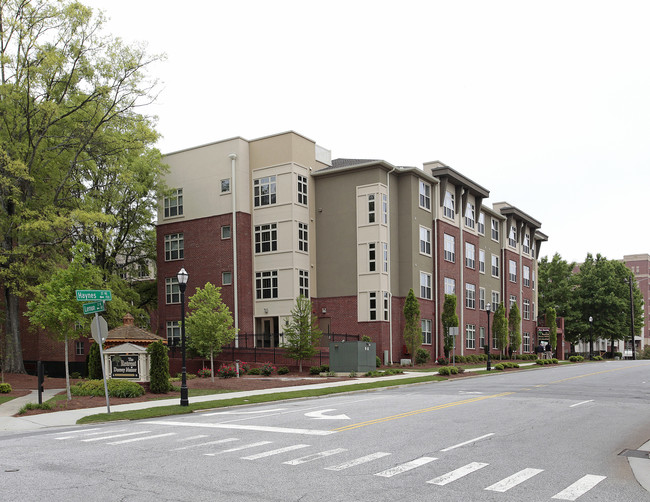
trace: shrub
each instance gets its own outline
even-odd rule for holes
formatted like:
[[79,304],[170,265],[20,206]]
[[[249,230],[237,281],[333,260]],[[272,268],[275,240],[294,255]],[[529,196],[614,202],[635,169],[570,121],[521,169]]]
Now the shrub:
[[415,364],[424,364],[428,362],[430,358],[430,353],[426,350],[422,348],[418,348],[416,351],[415,360]]
[[370,337],[366,335],[364,335],[361,337],[361,341],[364,342],[370,342],[372,341]]
[[357,376],[356,371],[351,371],[349,375],[350,378],[355,378]]
[[81,374],[78,372],[73,372],[70,374],[70,378],[75,379],[79,379],[81,378]]
[[622,358],[622,352],[616,352],[615,351],[614,356],[620,358],[618,359]]
[[250,370],[251,369],[250,364],[246,362],[240,361],[239,364],[239,368],[240,374],[247,374]]
[[537,363],[535,364],[542,365],[544,364],[544,360],[540,359],[537,359],[535,362]]
[[12,388],[10,384],[8,383],[0,383],[0,393],[10,393],[12,390]]
[[327,373],[329,373],[329,365],[322,365],[320,368],[320,372]]
[[103,379],[100,354],[100,349],[99,344],[93,343],[90,347],[88,362],[88,379]]
[[270,376],[275,370],[276,372],[276,367],[271,364],[270,362],[265,362],[260,369],[261,374],[265,376]]
[[222,364],[218,370],[217,369],[216,375],[221,378],[231,378],[237,376],[236,367],[234,364]]
[[51,410],[52,406],[48,403],[36,404],[38,403],[28,403],[21,407],[17,414],[21,415],[27,412],[25,411],[38,409],[43,410]]
[[570,362],[580,362],[584,361],[584,358],[582,356],[574,355],[575,356],[570,356],[569,359]]
[[436,360],[437,364],[443,365],[441,366],[446,366],[448,363],[447,359],[444,357],[440,357]]
[[444,367],[439,368],[438,373],[443,376],[449,376],[450,374],[450,367],[446,366],[442,366]]
[[[135,382],[127,380],[109,379],[107,382],[108,392],[110,397],[122,397],[127,398],[138,397],[144,394],[144,390],[142,386]],[[100,397],[105,395],[103,380],[87,380],[71,386],[71,394],[77,396],[91,396]]]
[[457,366],[457,370],[459,374],[463,374],[465,371],[465,369],[464,368],[459,366],[458,368]]
[[449,366],[450,372],[450,374],[455,375],[459,373],[458,368],[455,366],[451,366],[450,368]]
[[376,367],[379,368],[381,366],[382,362],[379,356],[376,356]]
[[505,369],[505,367],[503,363],[498,363],[500,364],[496,364],[494,367],[495,370],[504,371]]
[[553,358],[552,360],[551,358],[551,363],[554,364],[559,364],[559,360],[557,358]]
[[320,372],[321,368],[320,366],[311,366],[309,370],[310,375],[319,375],[321,371]]
[[595,356],[594,355],[593,360],[598,361],[602,361],[603,359],[603,357],[601,356]]
[[279,367],[277,371],[278,375],[284,375],[289,373],[289,368],[285,366],[281,366],[283,367]]
[[153,393],[166,393],[171,389],[169,369],[168,349],[160,340],[149,345],[147,351],[150,356],[150,391]]
[[255,368],[251,368],[248,372],[249,375],[261,375],[261,371],[260,368],[259,368],[253,367]]
[[203,368],[198,371],[197,374],[199,378],[207,378],[211,377],[211,370],[208,368]]

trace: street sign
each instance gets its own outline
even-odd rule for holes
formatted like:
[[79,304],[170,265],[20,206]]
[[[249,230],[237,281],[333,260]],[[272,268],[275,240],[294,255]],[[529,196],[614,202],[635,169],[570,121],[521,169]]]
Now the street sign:
[[98,301],[94,302],[88,303],[82,305],[84,315],[85,314],[90,314],[98,312],[103,312],[105,309],[104,301]]
[[109,301],[112,299],[111,290],[76,290],[76,301],[90,301],[105,300]]
[[[107,337],[108,332],[108,328],[106,320],[101,316],[97,316],[98,323],[94,321],[91,324],[91,331],[93,339],[99,344],[103,344]],[[101,341],[99,338],[99,334],[101,334]],[[99,330],[97,325],[99,322]]]

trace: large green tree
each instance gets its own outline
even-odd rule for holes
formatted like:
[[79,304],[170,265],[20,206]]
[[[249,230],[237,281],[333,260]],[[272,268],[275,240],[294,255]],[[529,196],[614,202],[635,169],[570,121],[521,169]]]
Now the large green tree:
[[557,314],[555,308],[549,307],[546,311],[546,323],[549,328],[549,341],[551,348],[555,349],[557,346]]
[[221,295],[221,288],[207,282],[203,288],[197,288],[196,293],[189,298],[188,305],[190,313],[187,318],[187,327],[188,345],[200,355],[210,359],[211,375],[212,381],[214,381],[214,356],[220,353],[223,346],[232,341],[236,336],[237,332],[234,326],[233,318],[228,307],[223,301]]
[[505,310],[504,306],[501,302],[497,307],[494,316],[492,331],[493,336],[500,351],[500,355],[502,356],[508,345],[508,319],[505,314]]
[[575,280],[574,271],[576,264],[562,259],[560,255],[556,253],[549,262],[548,257],[544,257],[539,261],[538,270],[538,292],[539,312],[546,312],[548,308],[555,308],[558,316],[565,317],[570,307],[570,301],[575,284]]
[[511,306],[508,316],[508,328],[510,336],[509,342],[510,346],[510,352],[518,350],[522,342],[522,338],[520,329],[521,325],[521,317],[519,309],[516,302]]
[[322,334],[321,330],[318,327],[318,320],[312,311],[312,304],[310,300],[304,296],[300,295],[291,311],[291,317],[285,320],[284,337],[284,347],[288,357],[297,361],[299,365],[299,371],[302,372],[302,361],[310,358],[316,354],[316,345]]
[[412,360],[412,365],[415,365],[415,357],[416,351],[420,346],[422,342],[422,333],[420,321],[420,309],[418,301],[414,293],[413,289],[410,289],[405,301],[403,313],[405,318],[405,323],[403,336],[406,347],[409,348]]
[[454,337],[449,334],[449,328],[454,327],[458,327],[459,319],[456,310],[456,296],[454,295],[445,294],[445,298],[441,317],[441,321],[443,326],[444,338],[444,344],[443,349],[446,358],[449,358],[449,354],[454,345]]
[[[131,245],[150,234],[147,211],[160,187],[156,180],[160,155],[151,147],[156,139],[152,119],[138,113],[138,107],[151,101],[155,82],[148,80],[145,72],[149,64],[161,58],[148,56],[142,46],[126,46],[120,40],[102,36],[103,16],[93,15],[92,10],[75,1],[7,0],[0,2],[0,283],[3,287],[4,303],[3,369],[10,372],[24,372],[19,325],[19,298],[28,294],[29,286],[44,281],[63,258],[69,260],[69,251],[75,241],[87,242],[93,246],[106,277],[116,268],[114,256],[124,254],[123,263],[128,263],[141,253]],[[151,177],[139,169],[155,171]]]

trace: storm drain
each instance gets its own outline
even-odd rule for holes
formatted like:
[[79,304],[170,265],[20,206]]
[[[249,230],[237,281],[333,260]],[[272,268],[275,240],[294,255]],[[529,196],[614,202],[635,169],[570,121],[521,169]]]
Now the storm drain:
[[626,449],[619,453],[619,456],[622,456],[636,458],[650,459],[650,451],[636,450],[632,450]]

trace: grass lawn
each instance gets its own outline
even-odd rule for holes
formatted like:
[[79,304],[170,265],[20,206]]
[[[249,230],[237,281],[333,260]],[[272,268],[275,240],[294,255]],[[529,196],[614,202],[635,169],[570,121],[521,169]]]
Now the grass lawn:
[[15,398],[12,396],[4,395],[0,395],[0,404],[2,404],[11,400]]

